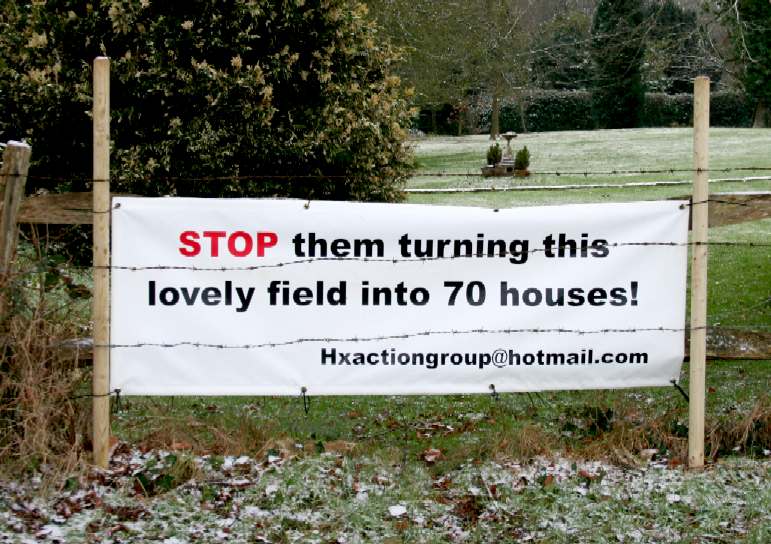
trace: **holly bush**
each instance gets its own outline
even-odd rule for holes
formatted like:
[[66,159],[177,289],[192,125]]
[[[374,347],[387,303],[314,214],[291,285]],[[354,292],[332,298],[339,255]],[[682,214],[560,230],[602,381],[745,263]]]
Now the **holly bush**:
[[34,147],[28,190],[84,190],[91,174],[91,62],[100,54],[111,58],[111,173],[114,191],[148,195],[239,196],[283,196],[384,201],[398,201],[413,158],[404,141],[411,118],[408,93],[391,71],[400,54],[382,41],[363,4],[356,0],[215,0],[196,2],[141,0],[0,0],[0,140],[25,139]]

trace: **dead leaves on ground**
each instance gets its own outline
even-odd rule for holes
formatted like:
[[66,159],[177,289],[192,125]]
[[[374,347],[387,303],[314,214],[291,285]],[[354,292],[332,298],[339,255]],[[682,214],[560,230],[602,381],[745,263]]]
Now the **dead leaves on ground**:
[[424,461],[427,465],[432,465],[443,458],[444,456],[441,450],[434,448],[430,448],[420,453],[420,459]]

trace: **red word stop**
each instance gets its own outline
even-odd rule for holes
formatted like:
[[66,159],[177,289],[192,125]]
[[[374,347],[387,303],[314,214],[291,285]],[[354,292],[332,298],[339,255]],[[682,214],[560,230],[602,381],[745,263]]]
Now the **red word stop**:
[[264,257],[266,249],[276,246],[278,239],[276,232],[261,231],[254,234],[241,230],[232,232],[222,231],[202,231],[188,230],[181,233],[179,237],[180,243],[179,252],[185,257],[195,257],[202,253],[211,257],[219,257],[221,251],[226,252],[235,257],[246,257],[253,254],[259,257]]

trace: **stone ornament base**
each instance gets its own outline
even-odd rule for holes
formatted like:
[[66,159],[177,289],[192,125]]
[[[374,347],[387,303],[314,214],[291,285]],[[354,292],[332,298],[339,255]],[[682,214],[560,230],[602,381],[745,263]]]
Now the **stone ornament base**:
[[495,165],[487,165],[482,167],[481,169],[483,177],[496,177],[507,176],[526,177],[530,175],[529,170],[515,170],[514,165],[512,164],[499,163]]

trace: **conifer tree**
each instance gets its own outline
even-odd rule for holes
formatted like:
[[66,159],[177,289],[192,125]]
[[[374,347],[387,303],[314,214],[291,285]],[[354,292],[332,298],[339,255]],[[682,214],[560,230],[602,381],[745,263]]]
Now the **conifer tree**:
[[592,56],[595,74],[592,92],[594,113],[597,124],[600,128],[632,128],[638,125],[645,92],[642,77],[642,67],[645,49],[643,22],[644,22],[644,3],[640,0],[600,0],[595,13],[592,30]]

